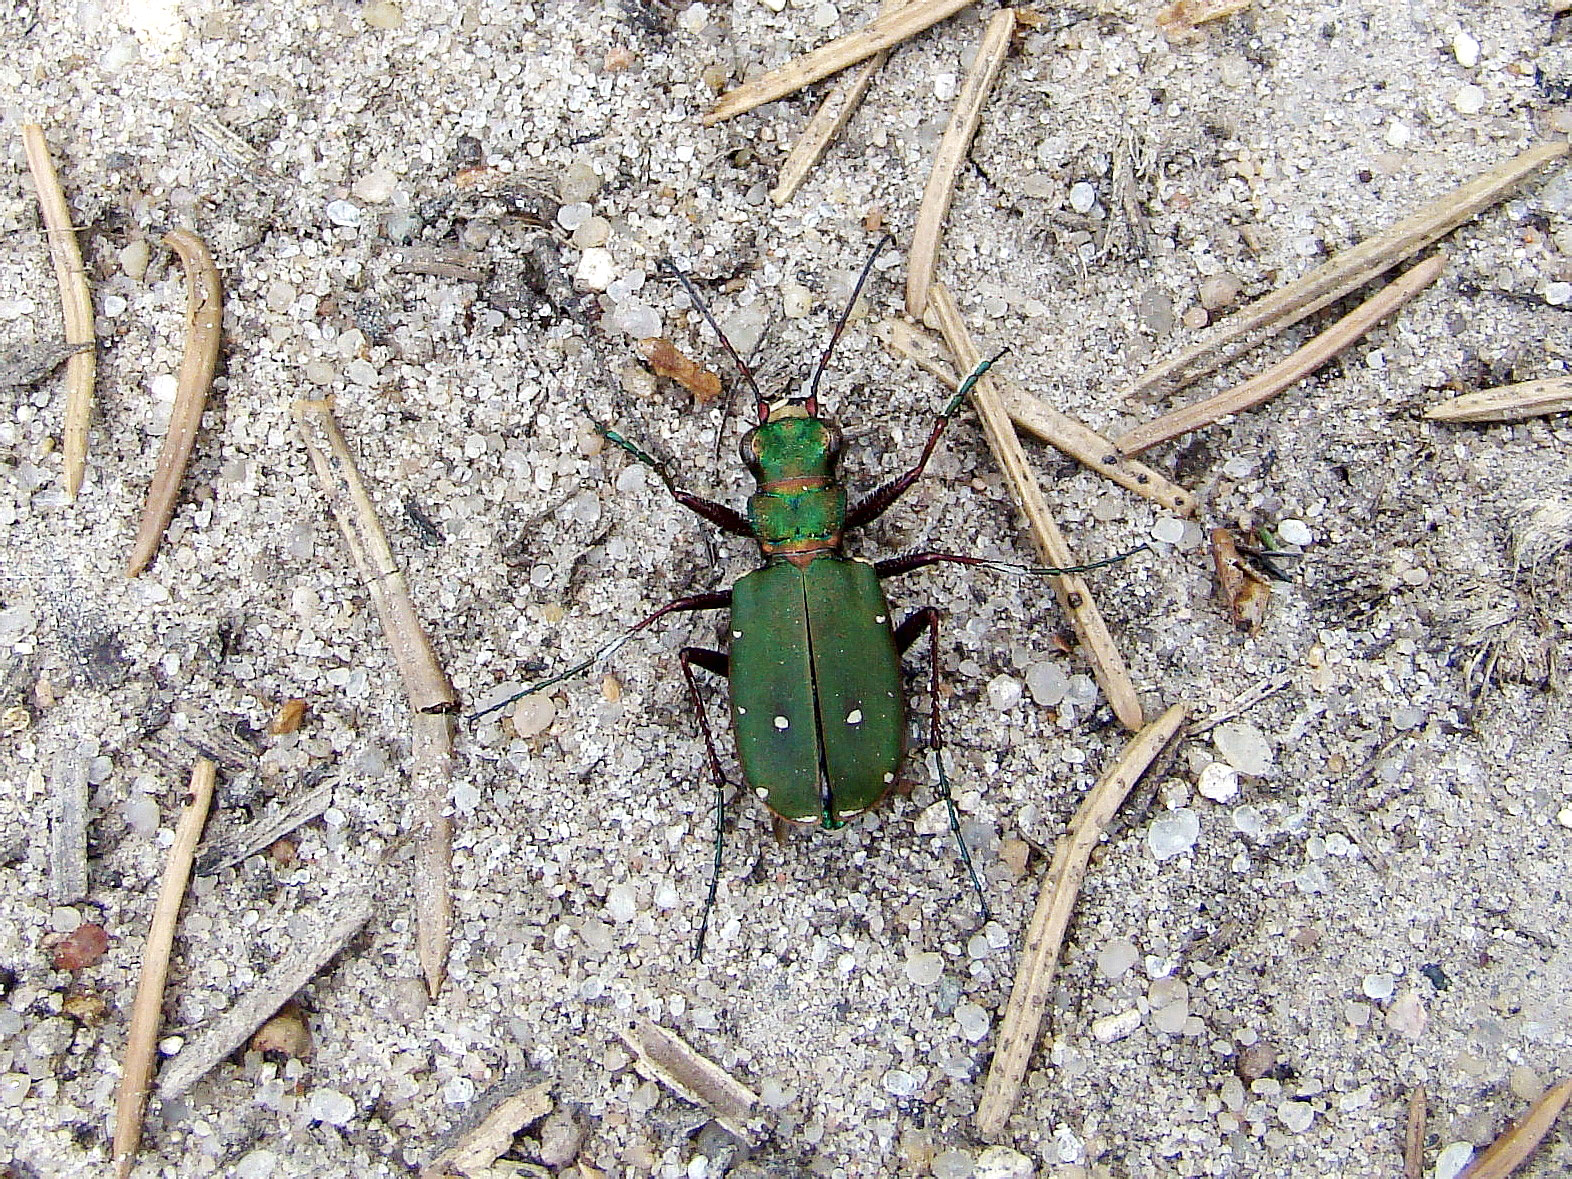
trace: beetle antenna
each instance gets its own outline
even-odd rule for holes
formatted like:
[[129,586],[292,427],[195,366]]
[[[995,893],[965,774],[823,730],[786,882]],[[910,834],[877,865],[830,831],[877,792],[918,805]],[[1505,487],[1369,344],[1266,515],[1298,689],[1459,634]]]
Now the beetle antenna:
[[894,242],[894,236],[887,233],[881,237],[864,265],[845,307],[834,328],[827,346],[812,376],[806,400],[811,414],[816,414],[816,403],[818,386],[833,351],[847,323],[876,260],[884,248]]
[[762,409],[767,403],[758,385],[751,368],[736,350],[713,316],[710,309],[687,274],[679,268],[668,258],[662,258],[657,264],[657,269],[663,269],[677,278],[685,292],[717,336],[739,371],[753,391],[757,403]]

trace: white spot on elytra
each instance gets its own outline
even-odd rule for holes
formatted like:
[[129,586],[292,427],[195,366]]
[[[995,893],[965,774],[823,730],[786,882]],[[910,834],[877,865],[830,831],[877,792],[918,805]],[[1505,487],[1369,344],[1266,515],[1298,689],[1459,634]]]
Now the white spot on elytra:
[[788,718],[783,715],[777,715],[774,719],[774,726],[779,730],[785,730],[789,728],[789,723]]
[[846,810],[839,812],[837,817],[840,819],[848,819],[853,818],[863,813],[866,808],[852,810]]
[[855,725],[860,723],[863,719],[863,715],[860,709],[854,709],[848,713],[845,719],[845,723],[849,725]]
[[743,636],[743,632],[739,630],[733,630],[731,633],[733,639],[739,639]]
[[876,624],[884,624],[887,620],[887,616],[883,614],[880,614],[875,616],[874,620]]
[[755,789],[755,793],[758,798],[767,800],[770,793],[767,788],[759,787]]
[[742,706],[738,706],[737,711],[739,715],[747,715],[747,709]]
[[895,775],[891,772],[886,772],[883,777],[884,783],[888,784],[894,782]]

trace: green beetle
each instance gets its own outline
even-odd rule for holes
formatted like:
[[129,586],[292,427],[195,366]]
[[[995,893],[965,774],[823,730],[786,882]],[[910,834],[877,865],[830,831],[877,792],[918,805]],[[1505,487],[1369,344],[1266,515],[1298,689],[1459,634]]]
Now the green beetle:
[[843,535],[880,517],[920,477],[949,421],[959,410],[974,383],[999,357],[985,361],[970,373],[935,421],[917,464],[851,506],[835,472],[843,443],[839,428],[819,415],[817,385],[886,237],[869,257],[803,398],[765,399],[747,363],[738,355],[683,272],[669,267],[717,335],[756,396],[757,424],[742,438],[741,453],[757,484],[745,514],[678,487],[665,465],[613,430],[602,428],[604,438],[656,472],[675,499],[721,529],[757,541],[765,565],[725,589],[671,601],[581,663],[483,710],[478,717],[579,673],[607,658],[631,637],[670,613],[729,609],[729,643],[726,652],[686,646],[679,654],[716,784],[714,862],[694,954],[701,953],[718,884],[723,843],[725,779],[694,672],[695,666],[729,680],[734,735],[744,778],[752,792],[782,821],[834,829],[877,805],[897,779],[905,750],[906,721],[899,657],[926,632],[931,642],[930,746],[935,752],[939,787],[960,852],[986,921],[986,901],[961,831],[943,762],[938,707],[938,610],[928,606],[895,626],[880,580],[946,561],[1003,572],[1051,575],[1090,571],[1129,555],[1065,569],[1023,566],[955,554],[925,551],[875,563],[843,554]]

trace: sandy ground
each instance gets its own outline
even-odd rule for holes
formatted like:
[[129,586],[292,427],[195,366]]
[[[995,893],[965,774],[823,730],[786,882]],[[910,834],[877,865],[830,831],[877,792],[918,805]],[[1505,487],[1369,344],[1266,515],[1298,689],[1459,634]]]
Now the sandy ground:
[[[461,727],[454,787],[457,913],[449,985],[428,1004],[413,960],[408,706],[289,415],[294,397],[332,393],[439,652],[466,704],[567,664],[671,598],[730,585],[757,556],[680,508],[592,428],[608,421],[671,461],[695,490],[741,505],[740,420],[644,373],[627,332],[654,326],[733,381],[717,345],[654,263],[671,255],[694,274],[771,391],[802,380],[882,223],[897,236],[825,378],[825,406],[847,430],[846,482],[865,489],[912,461],[944,392],[872,333],[899,305],[906,239],[950,101],[991,8],[968,10],[897,50],[847,131],[796,199],[778,209],[765,196],[819,89],[706,130],[714,84],[747,77],[870,19],[873,3],[260,3],[82,2],[3,10],[0,347],[17,358],[0,399],[0,670],[8,725],[0,744],[0,1165],[11,1176],[102,1174],[140,947],[196,750],[222,753],[212,839],[327,782],[332,806],[278,848],[197,880],[181,919],[162,1047],[176,1053],[357,889],[379,897],[371,924],[302,994],[315,1047],[304,1062],[237,1055],[150,1118],[139,1175],[411,1174],[497,1090],[546,1081],[560,1112],[517,1138],[513,1156],[567,1175],[1251,1175],[1398,1176],[1410,1091],[1429,1092],[1426,1164],[1446,1175],[1572,1066],[1572,947],[1568,946],[1567,491],[1565,419],[1461,428],[1423,421],[1420,408],[1456,392],[1564,372],[1572,347],[1572,178],[1552,170],[1444,242],[1448,273],[1397,318],[1275,403],[1150,455],[1202,500],[1189,527],[1034,443],[1031,453],[1071,544],[1087,559],[1168,537],[1092,582],[1148,707],[1238,712],[1233,739],[1191,738],[1093,861],[1020,1109],[996,1144],[970,1127],[1021,934],[1054,838],[1125,736],[1056,635],[1065,624],[1045,583],[946,568],[890,583],[896,611],[938,605],[952,776],[994,911],[983,930],[936,811],[931,760],[912,758],[913,789],[864,822],[776,843],[751,799],[736,804],[707,957],[688,960],[709,862],[709,781],[674,652],[719,642],[720,615],[678,619],[557,693],[532,736],[492,723]],[[1501,160],[1572,126],[1572,33],[1534,3],[1256,5],[1172,45],[1147,4],[1042,9],[1006,62],[949,217],[940,271],[1012,379],[1110,435],[1154,414],[1118,390],[1195,335],[1206,278],[1258,296]],[[73,505],[61,491],[62,378],[16,379],[59,335],[58,299],[18,134],[24,120],[45,125],[83,237],[102,348],[87,484]],[[184,277],[158,236],[179,224],[208,240],[227,285],[224,358],[169,537],[148,575],[130,582],[123,567],[169,411],[183,339]],[[1031,551],[973,418],[963,413],[919,486],[853,544],[864,555],[932,547],[1026,561]],[[660,1022],[764,1095],[750,1149],[635,1070],[616,1032],[637,1016]],[[1202,527],[1282,524],[1306,543],[1256,637],[1237,634],[1215,599]],[[75,756],[90,765],[90,890],[77,904],[51,901],[46,838],[54,767]],[[75,973],[52,968],[55,943],[83,922],[109,930],[109,954]],[[1525,1174],[1572,1170],[1572,1133],[1560,1129]],[[309,702],[297,734],[265,732],[286,698]],[[926,702],[926,653],[914,655],[913,699]]]

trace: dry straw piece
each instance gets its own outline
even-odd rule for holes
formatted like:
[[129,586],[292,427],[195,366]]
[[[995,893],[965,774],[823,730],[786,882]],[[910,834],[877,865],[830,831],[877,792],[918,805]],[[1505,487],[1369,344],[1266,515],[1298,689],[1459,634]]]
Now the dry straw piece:
[[188,883],[195,850],[210,808],[216,777],[216,763],[204,758],[197,761],[191,777],[191,798],[181,815],[164,873],[143,952],[140,976],[131,1016],[116,1109],[112,1154],[118,1177],[124,1179],[130,1172],[140,1143],[149,1085],[152,1074],[163,998],[177,918]]
[[1513,422],[1556,413],[1572,411],[1572,378],[1548,378],[1492,388],[1462,395],[1429,407],[1424,412],[1424,417],[1431,420],[1462,423]]
[[[1203,340],[1151,369],[1123,392],[1126,400],[1146,400],[1213,369],[1354,290],[1438,240],[1447,233],[1505,197],[1541,167],[1567,154],[1566,141],[1533,148],[1503,163],[1427,205],[1409,217],[1346,250],[1302,278],[1250,304],[1218,324]],[[1225,352],[1232,345],[1249,337],[1247,345]]]
[[[989,374],[1014,425],[1082,463],[1089,470],[1180,515],[1189,516],[1197,511],[1196,497],[1151,468],[1121,455],[1112,441],[1001,376]],[[891,319],[876,329],[888,349],[909,359],[953,391],[960,384],[951,368],[933,355],[938,345],[926,332],[904,321]]]
[[1123,800],[1156,758],[1179,733],[1186,715],[1185,705],[1175,705],[1132,738],[1119,757],[1088,794],[1058,842],[1026,935],[975,1122],[980,1137],[997,1140],[1016,1104],[1051,996],[1061,947],[1091,853]]
[[[835,138],[850,119],[888,58],[891,50],[884,49],[865,61],[852,72],[838,81],[807,123],[782,165],[777,184],[767,195],[776,206],[783,206],[791,200]],[[911,0],[885,0],[880,9],[880,16],[893,13]]]
[[150,486],[128,568],[128,576],[137,577],[152,560],[176,508],[179,491],[192,452],[216,368],[221,342],[222,314],[222,288],[220,276],[203,241],[188,229],[173,229],[162,241],[176,251],[185,268],[188,291],[185,346],[171,417]]
[[309,454],[359,574],[375,606],[414,714],[414,751],[411,786],[415,793],[417,835],[416,872],[417,955],[433,998],[441,990],[451,937],[451,822],[446,813],[450,787],[453,720],[458,701],[421,624],[404,577],[347,444],[334,419],[329,400],[297,400],[293,410]]
[[1561,1082],[1545,1092],[1521,1119],[1513,1124],[1460,1173],[1457,1179],[1504,1179],[1530,1158],[1543,1139],[1553,1127],[1562,1110],[1572,1097],[1572,1078]]
[[1417,1085],[1410,1091],[1404,1136],[1403,1171],[1404,1179],[1422,1179],[1423,1169],[1423,1150],[1427,1116],[1427,1093],[1424,1085]]
[[[974,385],[971,395],[990,447],[1025,518],[1039,554],[1046,565],[1065,567],[1078,564],[1049,510],[1042,492],[1008,416],[989,377],[985,374]],[[1083,651],[1117,719],[1130,730],[1139,729],[1143,720],[1141,703],[1108,628],[1096,606],[1085,579],[1077,573],[1050,578],[1062,608],[1067,612],[1083,646]],[[929,301],[949,350],[961,371],[971,372],[982,359],[945,284],[935,282],[929,290]]]
[[914,0],[893,12],[882,12],[864,28],[828,43],[726,93],[703,119],[704,125],[709,126],[786,96],[812,83],[866,59],[909,38],[969,6],[975,0]]
[[1115,440],[1119,451],[1128,456],[1218,421],[1227,416],[1260,405],[1310,375],[1439,278],[1445,266],[1445,257],[1437,255],[1414,266],[1308,343],[1257,376],[1237,386],[1171,412],[1135,428]]
[[1007,8],[996,13],[988,22],[971,67],[961,87],[951,118],[937,150],[917,217],[909,250],[905,299],[906,312],[914,319],[921,319],[926,309],[929,289],[935,278],[940,235],[952,200],[956,181],[980,122],[984,104],[996,80],[1010,44],[1016,21],[1014,11]]
[[22,130],[26,155],[36,188],[60,291],[66,344],[73,350],[67,361],[65,418],[63,430],[63,468],[66,492],[74,501],[84,478],[96,367],[96,341],[91,300],[79,246],[66,202],[41,125],[25,123]]
[[617,1033],[636,1055],[638,1070],[651,1079],[666,1085],[691,1102],[709,1110],[724,1127],[741,1140],[751,1141],[753,1136],[747,1131],[746,1120],[759,1103],[759,1097],[720,1066],[696,1051],[678,1036],[646,1020],[641,1019]]

